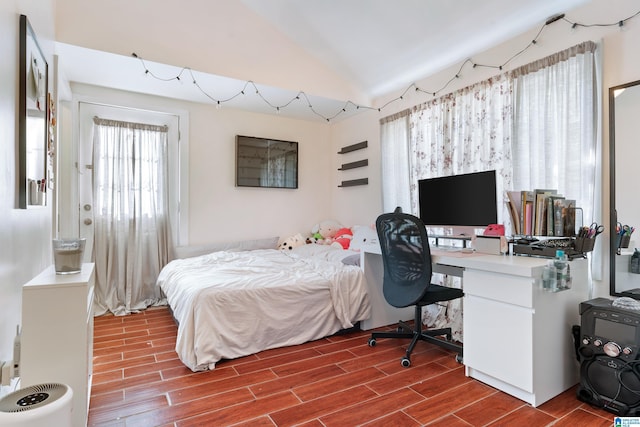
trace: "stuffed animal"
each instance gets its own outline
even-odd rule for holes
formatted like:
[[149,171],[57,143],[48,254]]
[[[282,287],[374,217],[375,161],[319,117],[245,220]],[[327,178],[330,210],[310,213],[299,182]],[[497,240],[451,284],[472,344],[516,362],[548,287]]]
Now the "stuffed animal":
[[313,236],[309,236],[305,239],[305,243],[308,244],[315,244],[322,243],[318,240],[321,240],[315,235],[311,235]]
[[306,244],[305,240],[300,233],[298,233],[294,235],[289,237],[282,241],[282,242],[278,247],[278,249],[283,250],[291,250],[296,247]]
[[358,251],[362,250],[365,246],[370,245],[378,245],[378,236],[374,226],[356,225],[352,227],[353,235],[353,239],[351,240],[350,249],[353,250]]
[[331,220],[325,220],[313,226],[311,231],[313,236],[316,238],[318,243],[330,244],[335,236],[337,231],[343,227],[337,221]]
[[350,244],[353,238],[353,234],[350,228],[340,228],[336,233],[334,238],[334,242],[332,245],[334,247],[335,243],[339,244],[342,249],[349,249]]

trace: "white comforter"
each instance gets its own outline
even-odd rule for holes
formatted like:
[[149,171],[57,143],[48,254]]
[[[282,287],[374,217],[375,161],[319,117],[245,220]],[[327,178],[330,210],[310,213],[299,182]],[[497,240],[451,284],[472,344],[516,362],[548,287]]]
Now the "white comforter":
[[237,252],[216,252],[202,256],[171,261],[160,273],[158,281],[179,324],[176,350],[183,363],[194,371],[214,369],[216,361],[248,355],[266,349],[297,344],[324,337],[370,316],[370,307],[362,272],[358,266],[346,266],[340,261],[350,252],[326,246],[316,245],[305,245],[288,252],[272,249]]

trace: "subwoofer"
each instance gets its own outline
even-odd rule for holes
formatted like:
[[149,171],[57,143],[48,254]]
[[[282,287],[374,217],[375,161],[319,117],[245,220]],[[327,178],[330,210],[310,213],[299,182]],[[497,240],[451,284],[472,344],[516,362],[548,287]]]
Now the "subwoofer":
[[580,381],[577,394],[579,400],[601,408],[620,416],[635,416],[640,414],[640,311],[631,310],[613,306],[612,300],[600,298],[580,303],[581,322],[577,355],[580,362]]

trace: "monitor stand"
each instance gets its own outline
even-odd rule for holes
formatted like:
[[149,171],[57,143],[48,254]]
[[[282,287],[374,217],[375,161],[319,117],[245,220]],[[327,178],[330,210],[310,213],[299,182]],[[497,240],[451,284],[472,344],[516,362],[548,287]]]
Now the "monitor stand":
[[444,242],[449,244],[439,244],[443,240],[447,240],[462,241],[462,248],[466,248],[469,242],[471,241],[472,237],[471,235],[430,235],[429,237],[435,240],[435,247],[450,247],[455,245],[451,245],[450,242]]

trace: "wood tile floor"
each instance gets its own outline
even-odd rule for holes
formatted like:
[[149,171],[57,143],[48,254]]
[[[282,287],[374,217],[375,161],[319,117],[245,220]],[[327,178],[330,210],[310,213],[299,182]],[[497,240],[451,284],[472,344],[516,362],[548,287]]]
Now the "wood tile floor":
[[220,362],[214,371],[194,373],[182,365],[174,350],[177,328],[167,308],[154,308],[141,313],[122,317],[108,315],[94,319],[94,373],[89,418],[89,426],[159,426],[163,427],[210,426],[394,426],[575,426],[613,426],[613,414],[578,402],[573,388],[536,408],[464,375],[464,367],[455,361],[454,354],[423,342],[417,345],[410,368],[402,368],[400,362],[408,341],[380,339],[374,349],[367,345],[368,332],[359,332],[327,338],[297,346],[271,350],[234,360]]

